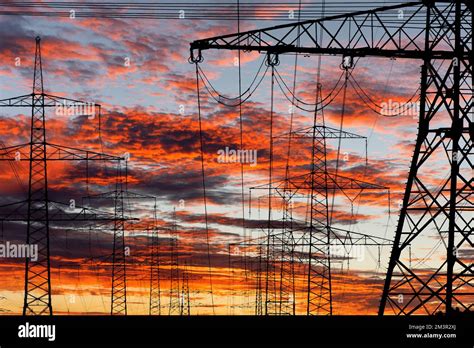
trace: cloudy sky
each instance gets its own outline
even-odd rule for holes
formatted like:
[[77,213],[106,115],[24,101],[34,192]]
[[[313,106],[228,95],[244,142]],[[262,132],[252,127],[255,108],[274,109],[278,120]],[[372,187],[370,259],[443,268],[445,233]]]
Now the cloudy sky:
[[[250,204],[249,188],[269,183],[271,71],[263,64],[264,54],[241,52],[242,90],[246,90],[256,76],[261,83],[242,107],[243,148],[256,154],[256,164],[243,163],[244,207],[242,201],[241,164],[219,162],[219,150],[240,148],[240,129],[239,108],[220,105],[211,96],[201,80],[201,110],[209,231],[205,229],[195,67],[188,63],[189,43],[194,40],[238,31],[236,21],[176,19],[160,20],[26,17],[22,16],[0,16],[0,99],[31,93],[36,35],[41,37],[44,84],[47,93],[100,104],[102,109],[99,139],[99,118],[57,115],[50,109],[46,115],[48,142],[115,155],[129,154],[128,190],[157,198],[157,225],[170,228],[176,208],[179,263],[189,278],[192,314],[230,314],[253,313],[255,297],[254,275],[242,271],[242,255],[236,252],[229,256],[229,244],[263,235],[268,216],[268,200],[263,192],[252,191]],[[343,129],[367,138],[368,162],[365,158],[365,141],[353,139],[341,141],[338,161],[336,140],[328,140],[328,166],[334,170],[337,162],[339,174],[390,189],[390,202],[386,190],[364,193],[356,197],[337,193],[332,214],[334,226],[392,240],[417,129],[417,116],[383,117],[371,111],[349,84],[344,105],[342,92],[323,110],[327,126],[339,128],[344,108]],[[56,313],[109,313],[110,303],[112,235],[110,229],[79,226],[55,226],[51,231],[53,306]],[[376,314],[391,246],[363,248],[363,256],[333,265],[334,311],[338,314]],[[407,101],[418,90],[420,65],[419,61],[361,58],[351,74],[376,104]],[[113,166],[109,163],[91,164],[88,176],[83,162],[49,162],[49,196],[68,205],[72,198],[79,204],[86,195],[109,191],[114,188]],[[127,270],[129,314],[148,314],[150,235],[139,226],[129,226],[125,242],[130,248]],[[206,51],[201,68],[214,88],[230,98],[238,95],[238,53],[234,51]],[[316,56],[299,56],[295,71],[295,55],[282,56],[277,73],[291,90],[296,73],[296,96],[307,103],[314,103],[318,60]],[[277,137],[273,147],[273,181],[283,180],[287,159],[292,177],[308,173],[310,166],[311,140],[295,140],[288,160],[287,141]],[[5,259],[0,262],[0,308],[19,314],[22,308],[24,265],[23,260]],[[0,108],[0,133],[4,147],[29,142],[29,109]],[[15,163],[16,178],[9,163],[1,163],[1,202],[5,204],[26,199],[28,170],[25,163]],[[274,83],[273,135],[283,135],[289,131],[291,113],[288,90]],[[323,98],[336,86],[342,74],[340,57],[323,57],[320,70]],[[165,313],[169,302],[169,233],[162,231],[160,237],[162,304]],[[153,200],[128,200],[127,213],[146,222],[153,218]],[[19,243],[25,241],[26,229],[23,223],[4,223],[1,240]],[[297,311],[304,312],[305,266],[297,267]],[[312,126],[313,113],[294,109],[293,130]],[[257,21],[243,20],[240,25],[242,31],[274,25],[272,18]],[[305,222],[307,206],[301,199],[294,209],[295,218]],[[281,205],[275,200],[271,215],[275,223],[282,218]],[[105,201],[97,208],[110,209]],[[245,233],[242,227],[242,210],[245,218]]]

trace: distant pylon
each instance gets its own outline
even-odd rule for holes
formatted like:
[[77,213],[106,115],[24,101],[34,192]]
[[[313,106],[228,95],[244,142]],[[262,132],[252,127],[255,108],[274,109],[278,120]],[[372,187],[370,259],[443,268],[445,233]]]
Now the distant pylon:
[[185,261],[184,266],[182,273],[182,284],[180,300],[180,315],[191,315],[190,304],[190,298],[189,279],[187,263]]
[[120,162],[117,168],[117,172],[115,190],[111,191],[87,196],[87,200],[112,200],[114,205],[113,247],[112,258],[112,274],[111,297],[111,315],[127,315],[127,279],[126,274],[127,260],[130,250],[126,246],[125,237],[126,227],[125,222],[139,219],[127,217],[125,213],[125,202],[139,200],[154,201],[153,218],[153,226],[156,226],[156,197],[134,192],[128,190],[128,171],[127,167],[128,155],[125,155],[123,161]]
[[160,268],[159,245],[159,237],[158,230],[155,226],[151,230],[151,244],[150,267],[150,292],[149,315],[161,315],[161,285]]
[[114,203],[115,217],[113,235],[113,253],[112,276],[111,315],[127,315],[127,298],[126,275],[126,259],[125,230],[124,193],[126,189],[126,167],[125,170],[125,175],[122,171],[121,165],[119,165],[118,169]]
[[171,229],[170,242],[170,273],[169,279],[170,283],[169,298],[169,315],[180,315],[180,278],[179,257],[178,255],[179,251],[178,246],[179,244],[177,230],[176,213],[176,209],[173,212],[173,221]]
[[[341,192],[347,195],[348,191],[355,191],[360,193],[365,190],[388,190],[384,187],[343,176],[339,174],[336,167],[335,172],[331,171],[327,162],[327,140],[334,139],[352,139],[367,140],[363,136],[326,126],[323,111],[316,108],[314,114],[312,126],[291,132],[279,137],[300,138],[306,138],[312,141],[311,152],[311,171],[305,174],[286,178],[272,183],[251,188],[266,190],[270,187],[283,202],[283,218],[281,222],[282,233],[276,233],[267,234],[266,259],[266,290],[265,313],[269,315],[294,315],[296,310],[295,291],[294,253],[304,254],[307,260],[306,299],[306,314],[311,315],[332,315],[331,256],[329,252],[335,229],[332,224],[329,195]],[[308,201],[309,222],[296,221],[293,216],[293,207],[295,200],[303,198]],[[317,88],[317,101],[322,101],[321,84]],[[347,78],[345,79],[344,92],[347,87]],[[347,67],[345,73],[347,77],[349,72]],[[304,243],[296,243],[297,238]],[[347,247],[350,243],[350,239],[346,241]],[[342,234],[349,232],[341,230]],[[301,249],[296,249],[298,244]]]
[[30,151],[29,184],[28,199],[27,244],[38,245],[38,257],[35,262],[26,257],[25,292],[23,314],[52,314],[50,271],[50,253],[49,230],[47,175],[46,146],[46,136],[43,80],[41,54],[40,38],[36,37],[36,42],[34,76],[33,82]]

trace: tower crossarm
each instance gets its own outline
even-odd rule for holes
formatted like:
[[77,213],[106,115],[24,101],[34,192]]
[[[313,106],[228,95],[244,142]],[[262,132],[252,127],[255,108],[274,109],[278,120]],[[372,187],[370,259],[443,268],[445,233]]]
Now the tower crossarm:
[[[329,230],[329,235],[330,245],[350,246],[357,245],[370,246],[393,245],[393,240],[368,234],[351,231],[345,229],[333,227],[332,226],[328,228]],[[296,245],[308,243],[308,233],[303,233],[300,238],[296,239]]]
[[[137,192],[130,191],[126,190],[128,191],[124,191],[124,198],[131,199],[156,200],[156,196],[148,195]],[[117,194],[117,193],[116,189],[111,191],[86,196],[85,199],[115,199]]]
[[[393,245],[393,240],[368,234],[346,230],[341,228],[331,227],[329,229],[329,237],[332,244],[348,246],[355,245],[376,246],[383,245]],[[257,237],[240,242],[230,243],[231,247],[242,247],[256,245],[260,245],[267,240],[268,236],[260,236],[262,237]],[[294,236],[293,246],[305,246],[309,245],[303,229],[300,236]],[[277,241],[283,239],[284,232],[280,232],[278,233],[273,233],[269,236],[273,238]],[[321,244],[322,246],[327,244]]]
[[3,99],[0,100],[0,107],[31,107],[32,105],[32,94],[28,94],[28,95],[17,96],[15,97]]
[[49,94],[45,93],[33,93],[25,95],[17,96],[0,100],[0,107],[32,107],[34,104],[34,98],[40,97],[44,98],[44,107],[54,107],[64,115],[66,116],[69,114],[69,110],[73,110],[77,109],[84,110],[92,110],[93,108],[95,114],[101,113],[100,112],[101,107],[100,104],[73,99]]
[[[371,183],[337,174],[331,173],[316,172],[316,179],[314,183],[314,187],[320,189],[326,188],[334,190],[388,190],[388,188],[377,184]],[[292,177],[287,180],[281,180],[270,183],[271,189],[279,190],[283,190],[284,187],[290,190],[305,190],[311,188],[311,181],[310,179],[311,173]],[[269,183],[251,187],[250,190],[269,190]],[[323,180],[325,175],[328,180]]]
[[[94,151],[80,149],[67,146],[47,143],[46,148],[47,160],[52,160],[61,161],[66,160],[71,161],[75,160],[81,161],[85,160],[96,161],[124,161],[126,160],[125,156],[119,156],[102,153]],[[28,161],[31,159],[30,152],[31,143],[26,143],[0,148],[0,161]]]
[[[54,222],[70,222],[77,221],[100,222],[113,222],[117,219],[114,214],[88,207],[76,206],[72,209],[69,205],[61,202],[49,201],[49,221]],[[23,209],[27,202],[28,201],[20,201],[0,206],[1,213],[0,216],[0,222],[4,221],[13,222],[24,222],[27,216],[27,211]],[[128,216],[124,216],[123,220],[130,221],[139,219]]]
[[285,133],[276,136],[273,138],[286,138],[290,137],[294,139],[297,138],[310,138],[317,137],[315,138],[334,139],[367,139],[367,137],[356,134],[331,127],[325,126],[318,126],[314,127],[308,127]]
[[[362,11],[277,26],[197,40],[190,44],[191,60],[201,60],[203,50],[213,49],[230,50],[256,51],[271,54],[300,53],[311,54],[340,55],[354,57],[369,56],[423,59],[425,55],[426,18],[428,7],[435,4],[440,5],[438,10],[443,11],[444,2],[449,7],[449,1],[426,0],[422,2],[412,2]],[[452,59],[457,56],[451,47],[442,47],[450,44],[446,35],[453,30],[449,26],[443,29],[444,35],[439,38],[440,44],[431,51],[430,55],[439,59]],[[473,4],[467,0],[462,0],[468,9]],[[321,41],[319,35],[323,33]]]

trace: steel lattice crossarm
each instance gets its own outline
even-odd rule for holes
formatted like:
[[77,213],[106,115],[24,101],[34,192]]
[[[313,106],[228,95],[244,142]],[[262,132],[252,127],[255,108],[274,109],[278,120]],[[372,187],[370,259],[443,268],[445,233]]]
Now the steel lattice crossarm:
[[[331,226],[328,227],[321,223],[313,227],[313,231],[327,236],[328,240],[333,241],[337,241],[342,245],[365,243],[365,245],[377,245],[377,243],[382,243],[379,245],[392,245],[394,242],[388,239],[361,233]],[[292,239],[291,243],[297,245],[307,243],[307,234],[310,230],[310,228],[307,221],[302,220],[292,217],[291,221]],[[276,240],[282,240],[285,236],[285,232],[273,232],[269,234],[267,232],[267,227],[263,226],[257,228],[266,235],[257,237],[241,242],[231,243],[228,245],[232,245],[252,241],[256,241],[267,238],[269,235]],[[276,219],[271,221],[271,226],[273,230],[283,229],[288,222],[281,219]]]
[[317,172],[314,176],[314,187],[312,184],[312,173],[309,173],[289,178],[286,180],[279,180],[274,182],[251,187],[250,190],[269,190],[269,188],[276,191],[283,199],[290,199],[296,195],[296,193],[306,190],[317,189],[340,190],[340,191],[353,190],[358,190],[362,191],[369,190],[389,190],[389,188],[379,185],[351,178],[337,174]]
[[341,129],[338,129],[324,125],[313,125],[315,126],[307,127],[303,128],[281,134],[273,137],[275,139],[310,139],[308,140],[317,139],[327,140],[342,139],[352,139],[363,140],[365,143],[365,160],[366,164],[368,163],[367,150],[367,137],[354,133],[345,131]]
[[[151,195],[148,195],[140,193],[127,190],[122,191],[124,192],[126,198],[134,199],[153,200],[156,202],[156,197]],[[115,199],[117,194],[117,190],[113,190],[107,192],[90,195],[89,195],[83,198],[85,199]]]
[[[314,142],[313,147],[321,146],[320,151],[327,151],[326,140],[343,139],[349,139],[364,140],[365,144],[365,163],[368,164],[367,145],[367,137],[358,134],[327,126],[323,124],[324,125],[316,125],[295,130],[295,131],[288,132],[272,137],[275,139],[306,139],[311,140],[315,139],[322,140],[322,142]],[[285,181],[285,190],[289,196],[294,197],[296,192],[291,193],[292,188],[289,182],[293,178],[287,178]]]
[[[310,242],[309,238],[309,234],[305,233],[301,234],[295,233],[294,239],[291,243],[290,248],[295,257],[302,263],[307,262],[308,253],[298,252],[298,249],[305,248],[316,245],[322,248],[326,253],[330,252],[330,246],[342,246],[345,250],[355,246],[388,246],[393,245],[393,241],[386,238],[351,231],[339,228],[328,227],[329,245],[326,241],[320,242]],[[271,240],[270,246],[280,253],[288,246],[288,240],[286,240],[285,232],[279,233],[273,233],[268,236],[262,236],[249,239],[239,242],[229,243],[229,251],[238,251],[247,250],[246,255],[250,257],[259,250],[268,246],[269,240]],[[276,264],[281,263],[281,260],[269,260],[269,262]],[[320,233],[323,234],[322,228]]]
[[268,192],[270,188],[281,198],[288,202],[297,198],[306,198],[311,191],[316,189],[323,190],[339,191],[349,198],[346,191],[358,191],[358,195],[365,191],[387,191],[390,197],[390,189],[381,185],[371,183],[332,173],[327,173],[317,172],[313,174],[309,173],[292,177],[286,179],[275,181],[269,184],[263,184],[249,188],[251,198],[252,197],[251,190],[262,190]]
[[356,134],[331,127],[323,125],[316,125],[318,126],[307,127],[296,130],[278,135],[273,138],[287,138],[289,137],[297,139],[300,138],[310,138],[317,137],[315,138],[334,139],[367,139],[367,137]]
[[[336,245],[350,246],[355,245],[377,246],[384,245],[393,245],[393,241],[386,238],[371,235],[347,230],[342,228],[328,227],[328,232],[329,240]],[[230,246],[238,246],[263,245],[262,243],[267,240],[269,236],[265,236],[259,236],[261,237],[256,237],[239,242],[229,243]],[[304,228],[297,230],[303,232],[301,235],[297,236],[296,232],[295,237],[294,246],[308,246],[309,242],[305,236],[304,232]],[[273,233],[269,237],[279,240],[282,241],[283,232]],[[322,246],[328,244],[323,242]],[[323,233],[321,228],[321,233]]]
[[[68,146],[46,143],[46,160],[61,161],[65,160],[70,161],[76,160],[81,161],[126,161],[125,157],[118,156],[70,147]],[[30,161],[30,149],[31,143],[26,143],[24,144],[14,145],[0,148],[0,161]]]
[[[33,100],[36,98],[41,97],[44,101],[43,107],[55,107],[59,113],[66,116],[75,109],[81,110],[94,111],[94,115],[87,113],[83,115],[91,116],[100,115],[101,109],[101,105],[99,104],[77,100],[45,93],[36,92],[30,94],[13,97],[0,100],[0,107],[32,107],[34,104]],[[78,117],[82,115],[74,115]]]
[[[393,245],[393,241],[386,238],[371,235],[347,230],[330,226],[327,234],[329,238],[331,245],[337,245],[350,246],[357,245],[374,246],[389,245]],[[303,233],[300,238],[296,238],[296,245],[299,245],[301,243],[309,243],[308,237],[308,233]]]
[[[337,245],[343,245],[347,246],[354,245],[365,245],[369,246],[386,245],[392,245],[393,241],[386,238],[371,235],[347,230],[341,228],[329,227],[327,235],[331,243],[335,243]],[[304,232],[308,229],[308,226],[295,230],[294,237],[294,246],[308,246],[309,242]],[[232,243],[228,245],[243,245],[249,243],[254,244],[266,240],[269,236],[261,236],[240,242]],[[284,232],[274,233],[270,234],[270,237],[281,241],[284,234]],[[326,234],[321,227],[318,232]],[[322,245],[328,245],[325,241]],[[304,225],[301,220],[301,225]],[[295,222],[299,222],[296,219]]]
[[[426,0],[421,2],[413,2],[328,17],[296,23],[281,25],[233,34],[218,36],[195,41],[191,43],[191,60],[202,60],[202,51],[209,49],[221,49],[266,52],[274,54],[295,53],[338,55],[354,57],[361,56],[395,57],[406,58],[424,58],[427,8],[436,3],[446,3],[445,8],[439,7],[440,17],[452,1],[442,1]],[[453,46],[445,36],[452,29],[448,26],[440,29],[440,35],[437,40],[438,45],[432,49],[432,56],[441,59],[451,59],[457,56],[452,49],[444,49],[443,45]],[[459,0],[468,8],[472,9],[472,2],[468,0]],[[319,42],[321,32],[323,36],[323,41]],[[391,20],[386,15],[394,15]]]
[[[88,207],[76,206],[72,210],[69,205],[59,202],[49,201],[49,217],[48,221],[53,222],[72,222],[76,221],[89,222],[98,222],[109,223],[113,222],[117,219],[114,214]],[[21,211],[29,203],[25,199],[24,201],[16,202],[0,206],[0,221],[5,222],[24,222],[27,218],[28,214],[27,211]],[[133,218],[129,216],[124,216],[123,221],[131,221],[138,220],[137,218]],[[9,212],[5,210],[12,208]],[[46,220],[37,220],[41,222]]]

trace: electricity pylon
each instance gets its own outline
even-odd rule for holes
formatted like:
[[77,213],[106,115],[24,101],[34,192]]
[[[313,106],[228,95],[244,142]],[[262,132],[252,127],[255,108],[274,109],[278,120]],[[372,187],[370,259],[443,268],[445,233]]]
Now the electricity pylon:
[[[341,191],[356,190],[360,193],[366,190],[386,190],[381,186],[344,177],[330,171],[327,162],[327,140],[357,139],[366,141],[365,137],[352,133],[326,126],[323,111],[316,108],[312,126],[294,131],[277,137],[280,138],[299,139],[308,139],[312,141],[310,162],[311,168],[310,173],[294,177],[288,176],[282,181],[270,184],[271,188],[282,201],[283,207],[282,232],[277,236],[270,234],[267,245],[267,262],[272,265],[267,267],[268,271],[266,275],[267,287],[267,297],[265,309],[266,314],[275,315],[295,315],[295,292],[294,253],[302,250],[295,250],[299,233],[308,238],[308,244],[304,247],[308,255],[307,294],[307,303],[306,310],[307,314],[332,314],[331,258],[329,248],[331,242],[332,224],[330,204],[328,200],[331,191]],[[309,227],[295,220],[293,216],[293,205],[298,198],[309,199]],[[321,85],[317,85],[317,92],[318,100],[322,100]],[[267,189],[268,185],[264,185],[253,189]],[[279,244],[278,249],[274,244],[276,239]]]
[[113,229],[112,273],[111,292],[111,315],[127,315],[127,278],[126,273],[127,259],[130,250],[126,246],[125,236],[127,229],[126,222],[130,220],[137,220],[127,217],[126,210],[126,202],[141,200],[154,201],[153,226],[155,229],[156,221],[156,197],[135,192],[128,191],[128,181],[127,166],[128,156],[125,156],[126,160],[117,167],[117,171],[115,189],[111,191],[87,196],[86,199],[91,200],[112,200],[114,205],[114,215],[115,217]]
[[181,316],[186,315],[191,315],[190,302],[189,276],[188,271],[187,262],[184,262],[184,265],[182,273],[182,282],[180,300],[180,314]]
[[170,232],[170,268],[169,279],[170,283],[169,298],[169,315],[179,315],[181,307],[180,298],[180,275],[179,252],[179,244],[176,215],[176,209],[173,212],[173,220]]
[[149,314],[152,315],[161,315],[161,284],[160,267],[159,244],[160,246],[159,237],[159,231],[157,227],[153,226],[151,230],[151,239],[150,262],[150,291]]

